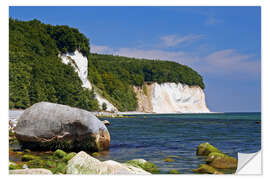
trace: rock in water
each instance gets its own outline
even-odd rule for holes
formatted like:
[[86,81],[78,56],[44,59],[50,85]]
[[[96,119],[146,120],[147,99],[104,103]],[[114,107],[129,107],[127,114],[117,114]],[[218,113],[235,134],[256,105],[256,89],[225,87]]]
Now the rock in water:
[[18,120],[15,131],[15,135],[24,148],[35,149],[57,150],[55,149],[73,150],[78,151],[83,149],[84,150],[95,152],[109,149],[110,139],[110,135],[105,125],[95,116],[90,112],[84,110],[63,105],[45,102],[41,102],[33,105],[29,108],[25,110]]
[[209,154],[206,160],[207,164],[208,164],[213,167],[215,168],[224,169],[236,169],[237,167],[237,160],[234,158],[225,154],[216,152],[213,152]]
[[212,145],[207,142],[205,143],[201,143],[197,148],[196,155],[202,156],[206,156],[212,152],[216,152],[221,153],[221,151]]

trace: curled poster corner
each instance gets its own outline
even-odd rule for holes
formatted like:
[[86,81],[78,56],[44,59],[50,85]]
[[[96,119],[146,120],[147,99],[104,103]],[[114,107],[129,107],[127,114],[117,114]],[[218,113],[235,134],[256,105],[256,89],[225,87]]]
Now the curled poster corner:
[[238,162],[237,169],[235,174],[248,175],[260,175],[262,174],[261,159],[261,150],[255,153],[245,154],[247,153],[238,153]]

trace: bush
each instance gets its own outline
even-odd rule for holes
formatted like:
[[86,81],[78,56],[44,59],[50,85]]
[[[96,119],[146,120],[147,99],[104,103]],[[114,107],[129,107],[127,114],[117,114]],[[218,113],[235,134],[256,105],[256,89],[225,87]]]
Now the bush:
[[107,107],[107,104],[106,103],[102,103],[102,110],[106,111]]

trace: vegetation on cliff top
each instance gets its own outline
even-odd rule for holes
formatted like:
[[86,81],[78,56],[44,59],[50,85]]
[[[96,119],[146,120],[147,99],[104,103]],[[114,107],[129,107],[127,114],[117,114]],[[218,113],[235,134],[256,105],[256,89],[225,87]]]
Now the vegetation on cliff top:
[[73,106],[89,110],[98,110],[98,104],[94,94],[94,93],[81,87],[81,81],[71,66],[63,64],[58,56],[59,52],[74,51],[76,48],[81,50],[85,55],[89,54],[89,42],[78,30],[67,26],[56,26],[46,25],[37,20],[25,22],[11,19],[9,21],[9,108],[26,108],[37,102],[46,101]]
[[9,76],[10,108],[26,108],[37,102],[46,101],[64,104],[89,110],[98,110],[98,105],[94,93],[81,87],[81,81],[71,66],[63,64],[58,56],[59,53],[73,52],[77,49],[88,58],[88,75],[89,79],[97,91],[114,105],[121,111],[129,111],[136,110],[137,106],[137,98],[131,86],[141,86],[146,82],[156,82],[160,83],[169,82],[179,82],[189,85],[197,85],[204,89],[204,84],[201,76],[196,72],[187,66],[182,65],[175,62],[155,60],[138,59],[119,56],[108,55],[90,54],[89,40],[82,34],[77,29],[66,26],[55,26],[44,24],[37,20],[27,21],[21,21],[10,19],[9,24],[9,57],[9,66],[10,72]]

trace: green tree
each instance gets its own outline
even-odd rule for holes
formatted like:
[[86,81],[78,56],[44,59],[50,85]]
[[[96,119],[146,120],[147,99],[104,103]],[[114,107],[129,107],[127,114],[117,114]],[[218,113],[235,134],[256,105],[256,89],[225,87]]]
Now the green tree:
[[102,110],[106,111],[107,107],[107,104],[103,102],[102,105]]

